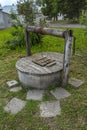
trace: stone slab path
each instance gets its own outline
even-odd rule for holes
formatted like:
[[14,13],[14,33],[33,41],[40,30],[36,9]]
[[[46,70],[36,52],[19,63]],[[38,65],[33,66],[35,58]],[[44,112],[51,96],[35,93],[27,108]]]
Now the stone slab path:
[[53,96],[57,99],[59,100],[60,99],[65,98],[70,96],[71,94],[63,88],[59,87],[60,88],[56,88],[55,90],[50,91]]
[[[40,90],[36,89],[30,90],[27,92],[25,101],[22,100],[15,97],[9,102],[8,103],[4,108],[4,109],[6,112],[10,112],[12,114],[16,114],[22,110],[25,106],[26,104],[26,100],[36,100],[34,101],[38,100],[41,101],[40,105],[39,103],[40,115],[42,117],[54,117],[58,115],[61,115],[61,112],[60,99],[68,97],[71,95],[68,91],[61,87],[56,88],[55,90],[51,90],[50,93],[57,99],[54,101],[48,101],[42,102],[42,101],[43,97],[45,94],[45,90]],[[22,88],[21,86],[18,86],[18,82],[15,80],[11,80],[13,81],[8,81],[7,84],[10,89],[8,90],[11,92],[17,92],[23,89]],[[72,77],[69,81],[69,83],[75,87],[78,87],[83,84],[83,81],[73,78]]]
[[13,92],[18,92],[23,89],[22,88],[21,86],[17,86],[17,87],[12,88],[8,91]]
[[40,104],[40,108],[41,114],[40,112],[41,117],[54,117],[58,115],[62,115],[61,114],[60,102],[58,101],[54,101],[52,102],[43,102]]
[[24,101],[20,99],[14,97],[4,108],[4,110],[11,113],[12,114],[16,114],[22,110],[25,106],[26,105],[26,101]]
[[69,28],[87,28],[87,26],[78,24],[74,24],[64,23],[59,23],[51,24],[50,22],[49,27],[58,28],[58,27]]
[[76,88],[77,88],[83,84],[84,82],[81,80],[74,78],[70,78],[69,80],[69,84]]
[[33,100],[42,100],[44,94],[44,90],[29,90],[27,93],[26,99]]
[[19,84],[18,83],[16,80],[11,80],[13,81],[9,81],[6,83],[8,87],[12,87]]

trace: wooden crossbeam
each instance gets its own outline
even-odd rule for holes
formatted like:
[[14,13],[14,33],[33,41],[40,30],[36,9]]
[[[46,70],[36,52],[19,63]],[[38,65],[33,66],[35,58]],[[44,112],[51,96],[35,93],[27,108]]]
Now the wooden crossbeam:
[[50,35],[58,37],[65,38],[65,34],[66,30],[61,30],[50,28],[45,28],[32,26],[29,26],[25,29],[29,32],[31,32],[38,33],[44,35]]
[[63,69],[63,76],[62,85],[65,86],[67,85],[69,76],[70,61],[71,54],[71,50],[73,38],[73,34],[72,30],[60,30],[49,28],[44,28],[32,26],[28,26],[28,28],[27,26],[25,30],[26,34],[26,45],[27,49],[26,47],[27,51],[27,56],[30,56],[31,54],[30,39],[29,33],[31,32],[36,33],[38,33],[44,35],[49,35],[58,37],[66,39],[65,40],[64,56]]

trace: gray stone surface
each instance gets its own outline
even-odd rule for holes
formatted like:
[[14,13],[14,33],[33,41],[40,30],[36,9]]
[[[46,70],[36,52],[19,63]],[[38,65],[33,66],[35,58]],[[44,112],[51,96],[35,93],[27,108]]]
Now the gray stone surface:
[[71,95],[70,93],[63,88],[59,87],[60,88],[56,88],[55,90],[50,91],[53,96],[57,99],[59,100],[60,99],[65,98]]
[[55,101],[53,102],[42,102],[40,105],[40,111],[41,113],[40,112],[41,117],[54,117],[61,114],[60,102],[59,101]]
[[10,92],[17,92],[23,89],[21,88],[23,87],[19,86],[17,87],[12,88],[11,87]]
[[81,80],[74,78],[70,78],[69,80],[69,84],[76,88],[77,88],[83,84],[84,82]]
[[44,90],[30,90],[27,92],[27,96],[26,99],[33,100],[42,100],[44,92]]
[[11,80],[13,81],[8,81],[7,83],[8,87],[12,87],[18,84],[19,83],[15,80]]
[[20,100],[22,99],[14,98],[4,107],[4,110],[11,113],[12,114],[16,114],[22,110],[26,104],[26,101]]
[[50,59],[55,61],[57,63],[49,67],[45,66],[43,66],[43,67],[33,62],[33,60],[42,58],[42,53],[40,53],[27,57],[22,58],[16,63],[16,67],[18,71],[18,75],[19,79],[23,86],[30,88],[30,87],[33,88],[44,89],[48,88],[48,87],[56,84],[57,86],[60,83],[61,79],[62,72],[63,68],[63,54],[58,53],[54,52],[44,52],[43,55],[45,57],[50,58]]

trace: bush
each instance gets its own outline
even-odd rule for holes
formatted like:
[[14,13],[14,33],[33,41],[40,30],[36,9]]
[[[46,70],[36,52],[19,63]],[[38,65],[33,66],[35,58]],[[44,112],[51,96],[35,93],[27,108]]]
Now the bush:
[[[25,32],[23,27],[21,26],[14,26],[12,32],[11,31],[12,38],[9,40],[8,40],[5,42],[8,48],[12,49],[10,50],[15,50],[17,46],[18,47],[24,47],[26,45],[25,36]],[[34,45],[41,42],[42,36],[40,34],[30,33],[30,44],[33,45]]]
[[[16,47],[24,47],[26,45],[25,36],[25,31],[23,26],[21,22],[18,18],[13,12],[10,16],[13,21],[12,23],[13,29],[11,33],[12,37],[10,40],[8,40],[5,42],[8,48],[10,48],[12,50],[16,49]],[[33,45],[34,45],[41,42],[42,36],[43,35],[32,33],[30,33],[30,44]],[[40,25],[41,23],[40,27],[41,26],[45,24],[45,22],[44,24],[45,20],[44,22],[40,21]]]
[[81,15],[79,19],[79,23],[85,25],[87,25],[87,15],[85,14],[83,15]]
[[33,45],[40,43],[42,38],[42,35],[33,33],[30,33],[30,44]]
[[25,45],[24,31],[23,27],[17,26],[19,27],[13,27],[12,31],[11,32],[12,38],[11,39],[6,41],[5,43],[7,44],[8,48],[13,49],[11,50],[16,49],[17,46],[21,47]]

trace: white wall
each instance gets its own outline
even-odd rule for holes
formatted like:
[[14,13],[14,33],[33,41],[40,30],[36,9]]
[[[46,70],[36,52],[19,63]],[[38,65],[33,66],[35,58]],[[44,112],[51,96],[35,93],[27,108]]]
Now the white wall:
[[0,14],[0,29],[2,29],[6,28],[11,27],[11,20],[8,14],[1,11]]
[[5,25],[2,12],[0,12],[0,29],[6,28],[5,27]]

